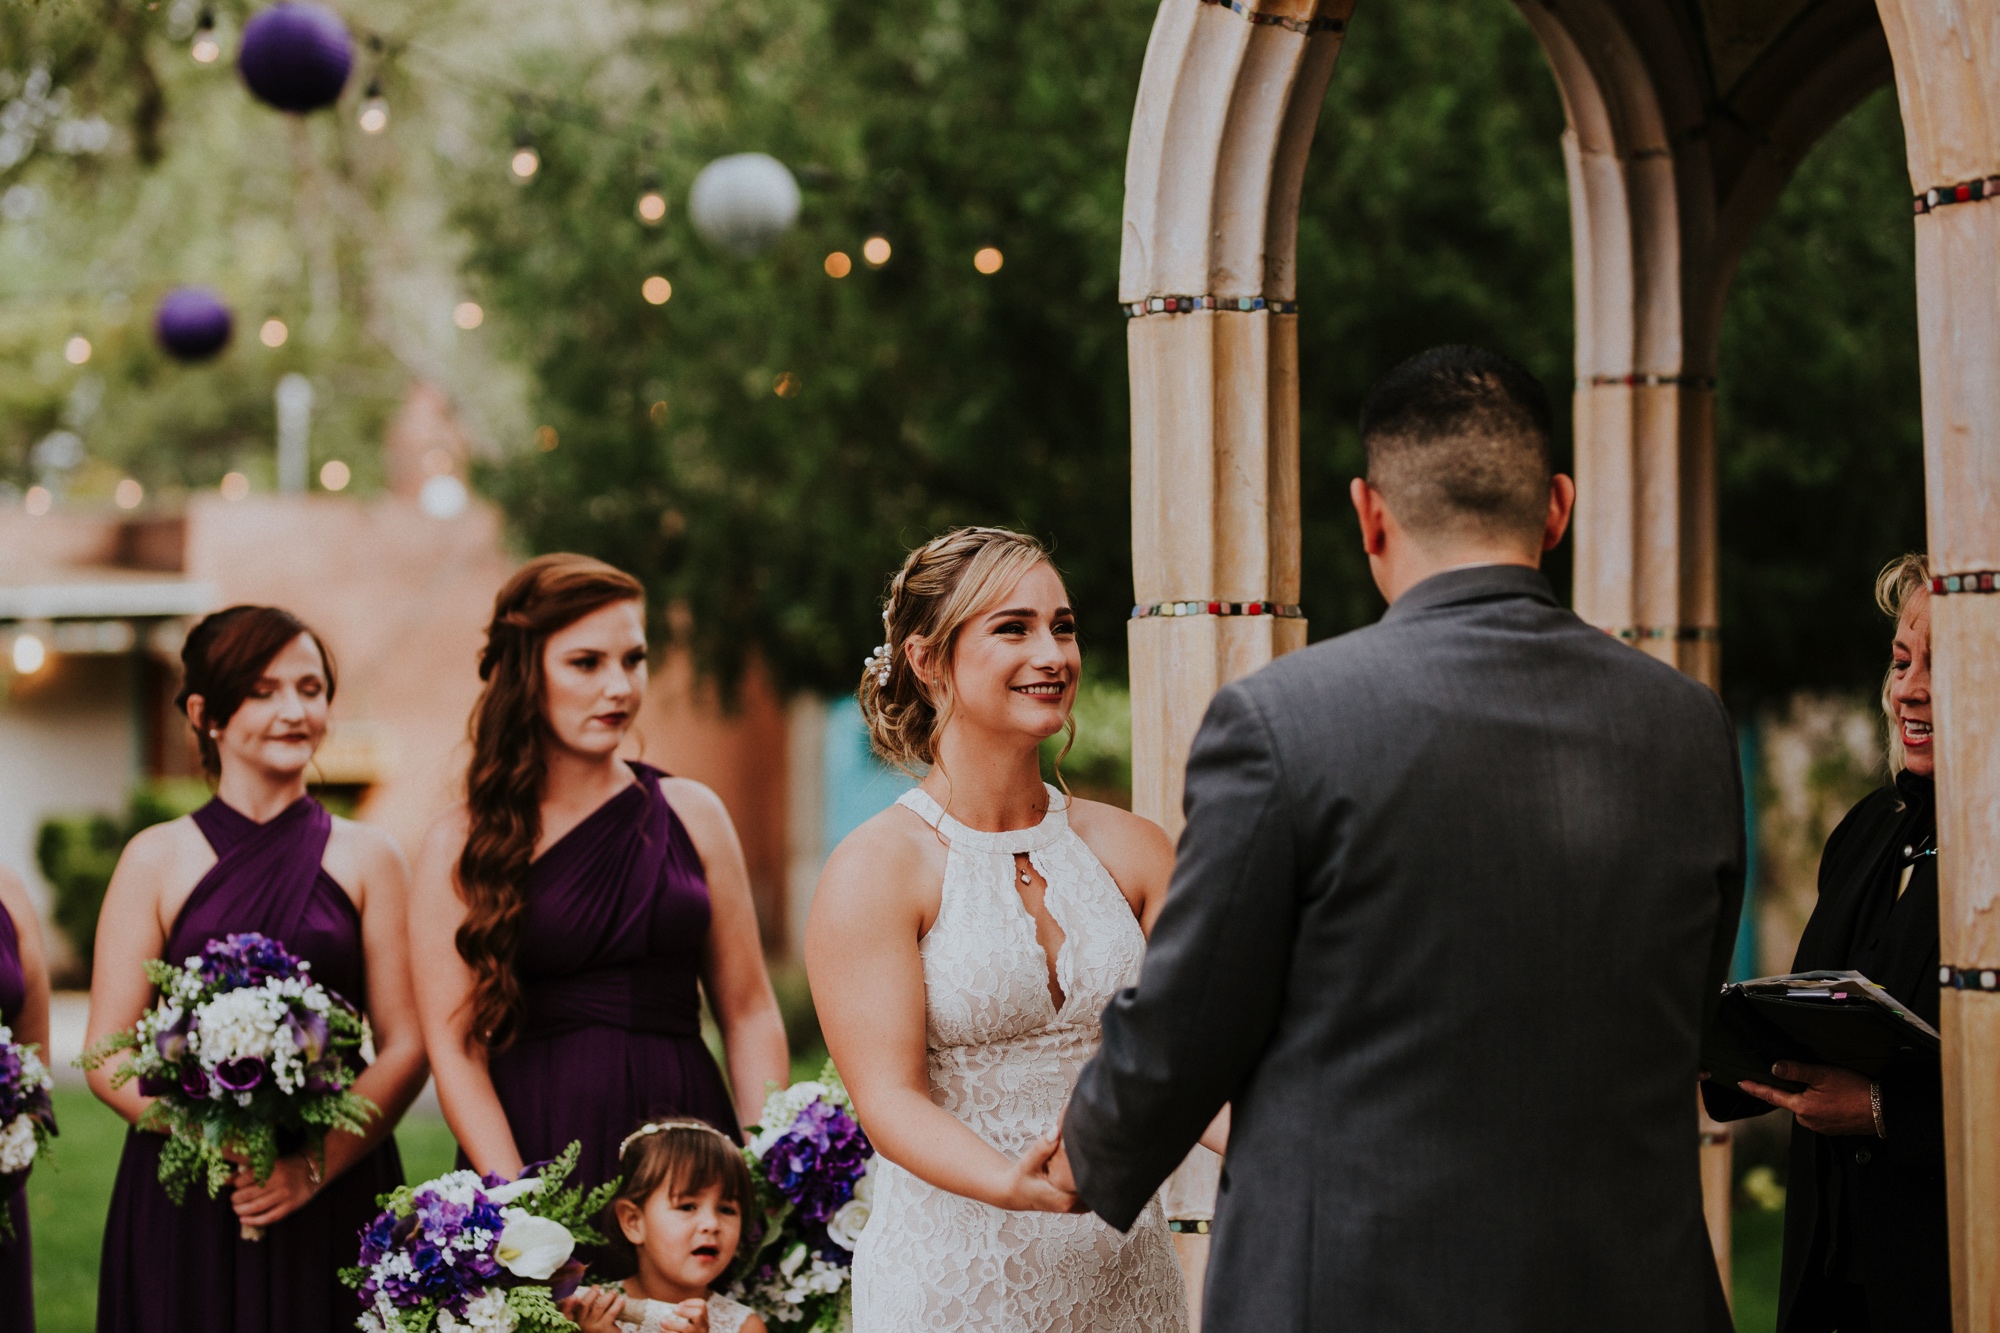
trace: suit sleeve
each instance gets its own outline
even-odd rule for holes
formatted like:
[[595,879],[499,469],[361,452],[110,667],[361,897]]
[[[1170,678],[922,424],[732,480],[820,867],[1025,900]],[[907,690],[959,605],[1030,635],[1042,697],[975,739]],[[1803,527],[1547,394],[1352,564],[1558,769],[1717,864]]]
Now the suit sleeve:
[[[1726,789],[1730,795],[1730,852],[1716,870],[1717,915],[1709,952],[1702,1016],[1704,1032],[1713,1020],[1734,953],[1744,898],[1747,857],[1745,798],[1740,761],[1737,756],[1734,727],[1720,699],[1711,695],[1721,723]],[[1703,1083],[1700,1091],[1706,1111],[1716,1121],[1729,1121],[1757,1116],[1773,1109],[1769,1104],[1729,1086]]]
[[1082,1072],[1064,1121],[1070,1162],[1085,1202],[1112,1225],[1126,1230],[1218,1112],[1240,1090],[1275,1028],[1297,928],[1293,833],[1282,791],[1282,774],[1268,725],[1246,690],[1232,685],[1214,699],[1192,747],[1185,788],[1186,825],[1167,899],[1152,935],[1139,983],[1116,996],[1104,1012],[1102,1048]]

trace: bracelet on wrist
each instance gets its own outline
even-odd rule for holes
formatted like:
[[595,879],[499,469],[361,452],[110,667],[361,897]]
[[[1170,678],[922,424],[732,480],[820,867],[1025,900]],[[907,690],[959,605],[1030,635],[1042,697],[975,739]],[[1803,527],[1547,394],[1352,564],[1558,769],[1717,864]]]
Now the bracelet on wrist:
[[1869,1088],[1869,1098],[1875,1134],[1878,1139],[1886,1139],[1887,1135],[1882,1101],[1881,1084],[1877,1082],[1871,1082]]

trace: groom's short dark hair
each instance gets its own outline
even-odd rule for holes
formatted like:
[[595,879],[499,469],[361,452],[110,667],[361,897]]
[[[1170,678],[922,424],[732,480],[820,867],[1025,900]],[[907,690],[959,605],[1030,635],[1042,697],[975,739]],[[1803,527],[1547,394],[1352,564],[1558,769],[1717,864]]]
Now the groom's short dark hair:
[[1427,350],[1397,365],[1373,387],[1360,412],[1360,435],[1367,458],[1367,480],[1383,497],[1398,523],[1417,539],[1460,536],[1539,540],[1547,512],[1553,468],[1553,422],[1548,398],[1540,382],[1520,364],[1498,353],[1471,346],[1449,345]]

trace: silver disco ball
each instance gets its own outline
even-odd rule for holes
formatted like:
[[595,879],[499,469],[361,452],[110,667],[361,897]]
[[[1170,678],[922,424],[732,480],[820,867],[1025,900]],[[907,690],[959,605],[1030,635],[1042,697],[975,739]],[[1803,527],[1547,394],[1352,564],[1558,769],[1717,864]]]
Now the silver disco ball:
[[738,255],[753,255],[767,248],[797,221],[801,203],[800,189],[790,171],[771,155],[753,152],[729,155],[709,163],[694,179],[689,201],[689,214],[693,227],[709,244]]

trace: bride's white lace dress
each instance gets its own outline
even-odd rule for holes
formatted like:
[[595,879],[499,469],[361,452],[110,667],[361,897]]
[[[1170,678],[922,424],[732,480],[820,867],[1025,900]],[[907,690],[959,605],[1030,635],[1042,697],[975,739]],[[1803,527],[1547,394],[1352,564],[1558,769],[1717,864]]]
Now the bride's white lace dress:
[[[920,946],[926,982],[928,1063],[932,1099],[1010,1158],[1055,1130],[1078,1073],[1100,1044],[1099,1014],[1117,991],[1136,982],[1146,942],[1129,905],[1103,866],[1068,825],[1063,796],[1051,789],[1051,812],[1033,829],[996,833],[973,830],[952,819],[925,793],[913,789],[900,800],[940,831],[950,846],[939,914]],[[1158,1198],[1125,1235],[1095,1216],[1006,1211],[938,1189],[884,1159],[878,1159],[871,1217],[858,1242],[853,1265],[854,1333],[904,1333],[908,1330],[970,1330],[1183,1333],[1189,1323],[1183,1282]],[[1019,891],[1016,857],[1024,854],[1046,883],[1045,906],[1065,937],[1054,964],[1062,1005],[1050,993],[1048,959]]]

